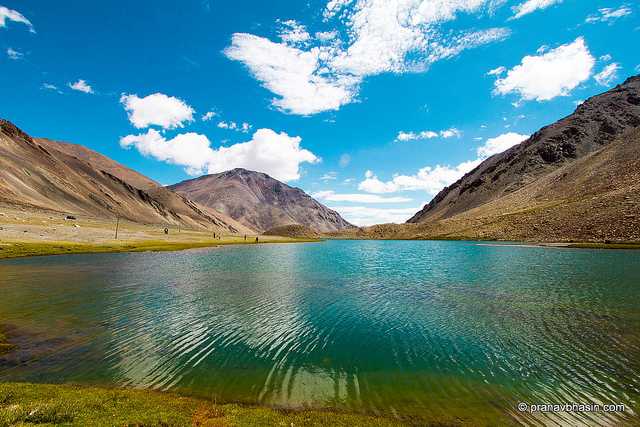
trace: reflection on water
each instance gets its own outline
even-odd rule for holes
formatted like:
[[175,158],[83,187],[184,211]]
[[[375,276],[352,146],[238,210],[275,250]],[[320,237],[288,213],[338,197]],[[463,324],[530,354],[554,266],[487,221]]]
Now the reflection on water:
[[[47,257],[0,262],[0,322],[10,326],[21,351],[0,359],[0,380],[109,384],[177,391],[216,399],[292,407],[317,406],[447,421],[462,419],[477,424],[494,422],[582,423],[615,424],[636,420],[640,393],[640,252],[480,246],[466,242],[335,242],[315,244],[241,247],[168,253],[107,254]],[[589,413],[535,414],[517,413],[516,402],[539,403],[625,403],[625,413]]]

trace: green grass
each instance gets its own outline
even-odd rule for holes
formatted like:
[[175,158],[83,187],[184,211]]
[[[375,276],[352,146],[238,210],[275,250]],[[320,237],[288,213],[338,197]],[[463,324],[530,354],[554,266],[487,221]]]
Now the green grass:
[[0,355],[1,355],[10,351],[14,349],[16,347],[11,344],[8,341],[6,336],[3,332],[2,328],[0,326]]
[[114,389],[60,385],[42,385],[18,383],[0,384],[0,426],[59,425],[100,426],[301,426],[399,426],[404,424],[392,419],[334,412],[305,410],[301,411],[288,411],[259,407],[251,407],[232,404],[216,404],[209,401],[150,391]]
[[[179,241],[175,242],[165,241],[130,241],[119,243],[101,243],[97,244],[66,242],[10,242],[0,246],[0,259],[35,256],[88,253],[123,252],[164,251],[176,251],[196,248],[213,247],[222,245],[243,244],[255,244],[253,240],[245,241],[239,238],[226,238],[221,240],[199,241]],[[298,243],[319,241],[314,239],[278,238],[261,237],[259,243]]]

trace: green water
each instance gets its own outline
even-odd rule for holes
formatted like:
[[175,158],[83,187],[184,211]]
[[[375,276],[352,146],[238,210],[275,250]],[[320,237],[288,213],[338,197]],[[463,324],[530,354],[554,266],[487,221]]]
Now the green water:
[[[449,422],[462,420],[474,424],[620,424],[638,422],[640,383],[640,252],[560,249],[487,245],[466,242],[329,241],[325,243],[221,248],[170,253],[103,254],[47,257],[0,261],[0,324],[5,325],[20,350],[0,359],[0,381],[63,382],[114,385],[177,391],[213,399],[291,407],[318,407]],[[626,412],[520,414],[515,405],[521,403],[624,403]]]

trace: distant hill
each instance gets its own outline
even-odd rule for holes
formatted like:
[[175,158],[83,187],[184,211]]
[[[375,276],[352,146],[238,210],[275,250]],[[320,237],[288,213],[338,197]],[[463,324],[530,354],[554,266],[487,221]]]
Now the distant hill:
[[326,207],[312,198],[299,188],[294,188],[274,179],[266,174],[239,168],[222,173],[209,175],[176,184],[168,187],[190,199],[221,212],[249,227],[262,232],[276,227],[295,224],[303,225],[316,232],[331,232],[354,227],[336,212]]
[[640,77],[633,77],[612,90],[588,100],[571,115],[537,132],[521,144],[488,159],[458,181],[441,192],[406,224],[388,224],[351,230],[336,235],[342,237],[390,239],[479,239],[554,242],[587,241],[604,242],[640,242]]
[[278,236],[296,238],[320,238],[321,234],[312,230],[308,227],[302,225],[296,224],[288,225],[275,227],[265,231],[263,234],[269,236]]
[[[157,186],[155,182],[107,158],[84,147],[42,139],[34,139],[8,121],[0,119],[0,202],[86,216],[112,218],[116,215],[134,222],[153,224],[177,225],[215,230],[223,232],[248,232],[247,228],[217,212],[197,205],[166,189]],[[135,185],[148,188],[143,190]]]

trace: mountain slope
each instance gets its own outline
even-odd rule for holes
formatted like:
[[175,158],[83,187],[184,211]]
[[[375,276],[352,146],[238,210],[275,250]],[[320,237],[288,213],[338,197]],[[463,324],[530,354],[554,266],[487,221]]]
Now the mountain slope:
[[458,181],[437,194],[432,201],[407,222],[412,223],[421,223],[450,218],[506,196],[565,166],[585,157],[601,149],[627,133],[640,126],[640,75],[628,79],[625,83],[603,94],[591,98],[578,107],[573,114],[537,132],[524,142],[488,159]]
[[93,165],[96,169],[105,171],[119,178],[137,188],[144,190],[160,187],[160,184],[141,174],[103,155],[78,144],[51,140],[46,138],[34,138],[35,142],[42,146],[56,150],[85,161]]
[[312,198],[300,189],[291,187],[276,180],[265,174],[241,169],[235,169],[230,171],[189,180],[170,186],[171,189],[201,204],[215,209],[235,219],[245,225],[261,232],[276,227],[294,224],[304,225],[317,232],[331,232],[353,227],[336,212],[327,208]]
[[563,166],[509,194],[480,206],[450,217],[417,223],[377,225],[336,234],[337,237],[385,239],[475,239],[551,242],[640,242],[640,128],[623,135],[603,148]]
[[[16,205],[29,206],[67,213],[112,219],[116,215],[134,222],[204,228],[227,232],[239,231],[232,220],[226,221],[224,216],[186,202],[184,198],[168,191],[161,197],[156,194],[164,190],[153,189],[148,192],[135,187],[113,173],[129,169],[85,148],[88,157],[68,155],[68,146],[58,150],[54,142],[39,143],[7,120],[0,120],[0,201]],[[110,172],[98,168],[106,163],[110,163]],[[100,159],[97,166],[91,163],[92,158]]]

